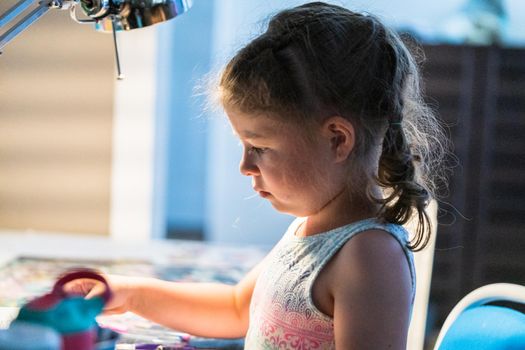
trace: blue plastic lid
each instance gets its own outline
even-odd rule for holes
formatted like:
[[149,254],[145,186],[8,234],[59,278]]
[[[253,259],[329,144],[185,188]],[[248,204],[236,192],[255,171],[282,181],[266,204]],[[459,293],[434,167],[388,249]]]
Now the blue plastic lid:
[[0,350],[60,350],[62,342],[59,334],[51,328],[35,324],[17,321],[12,323],[8,329],[4,330],[0,330]]

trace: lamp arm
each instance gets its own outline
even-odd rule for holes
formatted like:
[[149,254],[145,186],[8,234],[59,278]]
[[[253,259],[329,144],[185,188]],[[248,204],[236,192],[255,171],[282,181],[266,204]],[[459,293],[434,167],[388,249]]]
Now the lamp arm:
[[[13,25],[12,25],[10,29],[0,36],[0,52],[10,41],[36,21],[51,9],[54,8],[64,9],[68,8],[71,4],[76,2],[78,0],[40,0],[37,7]],[[20,0],[20,1],[4,13],[0,19],[0,28],[11,21],[29,7],[36,0]]]
[[26,10],[34,1],[35,0],[20,0],[19,2],[14,5],[9,9],[2,15],[0,17],[0,28],[11,21],[12,20],[17,16]]

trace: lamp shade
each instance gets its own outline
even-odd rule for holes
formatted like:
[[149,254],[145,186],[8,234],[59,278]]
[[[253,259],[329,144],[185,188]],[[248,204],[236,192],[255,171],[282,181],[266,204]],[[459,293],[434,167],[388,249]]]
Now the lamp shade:
[[105,32],[111,32],[114,23],[116,31],[129,30],[145,27],[171,19],[187,11],[192,6],[192,0],[81,0],[80,3],[83,10],[88,16],[96,20],[95,26],[97,30]]

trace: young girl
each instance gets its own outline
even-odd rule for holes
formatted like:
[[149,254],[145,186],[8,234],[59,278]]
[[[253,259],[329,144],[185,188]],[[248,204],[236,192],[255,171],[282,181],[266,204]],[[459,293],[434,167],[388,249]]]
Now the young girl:
[[[219,86],[220,98],[233,128],[244,148],[239,171],[252,178],[252,187],[277,210],[298,217],[266,258],[236,285],[176,283],[143,278],[109,277],[115,296],[107,307],[106,313],[132,312],[178,330],[209,337],[246,337],[246,349],[405,349],[415,286],[412,251],[422,249],[428,240],[429,222],[424,210],[432,194],[431,174],[441,155],[441,128],[422,102],[417,68],[413,58],[397,35],[372,16],[355,13],[339,6],[315,2],[280,12],[272,18],[266,31],[237,53],[223,71]],[[95,281],[79,281],[73,287],[91,296],[101,292]],[[419,220],[419,228],[411,241],[402,227],[415,214]]]

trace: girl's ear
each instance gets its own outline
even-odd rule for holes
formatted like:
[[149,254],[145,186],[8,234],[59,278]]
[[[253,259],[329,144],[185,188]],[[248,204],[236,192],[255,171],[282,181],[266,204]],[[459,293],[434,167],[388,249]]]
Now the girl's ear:
[[325,120],[322,126],[322,133],[329,141],[331,150],[335,158],[336,162],[341,162],[346,160],[353,150],[355,143],[355,130],[353,124],[345,118],[340,116],[332,116]]

